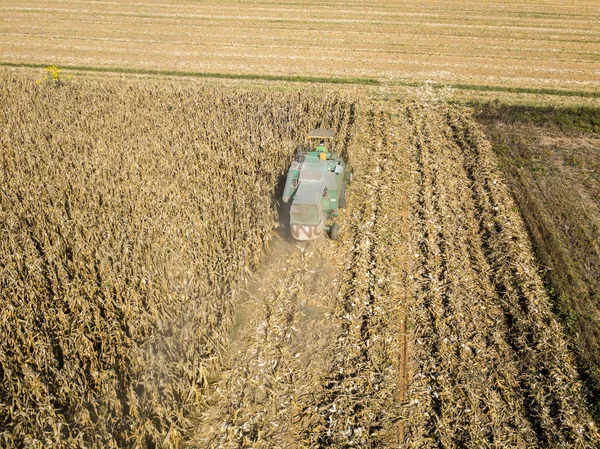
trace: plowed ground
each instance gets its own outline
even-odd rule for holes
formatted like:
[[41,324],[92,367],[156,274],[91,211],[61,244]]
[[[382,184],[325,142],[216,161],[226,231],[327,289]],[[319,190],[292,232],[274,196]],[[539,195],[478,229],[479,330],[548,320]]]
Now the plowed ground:
[[489,146],[465,111],[421,100],[361,105],[346,148],[355,169],[355,181],[349,189],[348,206],[340,216],[341,238],[337,243],[324,238],[310,243],[292,242],[283,228],[252,281],[237,296],[237,319],[232,334],[228,369],[211,387],[209,404],[200,416],[195,444],[208,447],[594,447],[599,437],[583,402],[572,361],[537,274],[526,234],[502,183],[495,171]]

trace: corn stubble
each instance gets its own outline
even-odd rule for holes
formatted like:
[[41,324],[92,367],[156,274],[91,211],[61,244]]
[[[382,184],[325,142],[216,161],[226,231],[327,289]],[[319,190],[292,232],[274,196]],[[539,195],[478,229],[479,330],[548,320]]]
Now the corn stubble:
[[412,348],[415,371],[410,388],[408,447],[596,447],[599,441],[597,430],[582,399],[581,387],[560,327],[551,312],[549,302],[538,274],[524,226],[505,187],[497,173],[490,144],[466,111],[446,106],[428,107],[416,103],[407,107],[407,117],[413,124],[414,177],[412,227],[414,293],[411,297],[409,317],[413,323]]
[[[64,89],[36,87],[27,76],[6,71],[0,90],[3,117],[0,238],[2,338],[0,343],[2,444],[38,447],[181,447],[186,442],[199,447],[596,447],[600,438],[586,408],[572,360],[541,284],[522,223],[495,168],[490,146],[467,111],[421,96],[379,102],[326,91],[299,93],[198,87],[149,81],[90,81]],[[341,240],[298,245],[279,239],[266,261],[259,262],[260,251],[269,240],[276,220],[273,199],[278,178],[288,166],[294,145],[311,125],[336,128],[339,146],[352,162],[357,176],[348,191],[348,207],[340,214]]]

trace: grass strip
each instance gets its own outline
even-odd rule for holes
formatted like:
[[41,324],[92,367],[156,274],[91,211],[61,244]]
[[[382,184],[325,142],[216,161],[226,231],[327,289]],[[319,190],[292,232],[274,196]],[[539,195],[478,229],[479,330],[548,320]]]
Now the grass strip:
[[581,91],[554,89],[534,88],[509,87],[501,86],[473,85],[465,84],[459,84],[455,85],[451,85],[450,87],[463,90],[486,91],[516,93],[539,94],[544,95],[567,96],[575,96],[591,98],[600,98],[600,92]]
[[554,127],[569,135],[585,133],[591,135],[600,134],[600,107],[580,106],[565,107],[526,105],[511,105],[495,100],[493,101],[471,101],[466,103],[476,110],[476,118],[488,126],[497,123],[505,123],[549,128]]
[[[235,74],[212,72],[200,72],[113,67],[96,67],[88,66],[60,65],[62,69],[81,71],[107,73],[118,73],[165,76],[174,76],[204,78],[278,81],[310,83],[369,85],[376,86],[386,84],[386,82],[373,78],[362,78],[320,77],[297,75],[242,74]],[[501,92],[572,97],[600,98],[600,92],[534,88],[511,87],[488,85],[429,83],[424,81],[392,81],[391,85],[411,87],[420,87],[428,85],[434,88],[450,88],[459,90],[493,92]],[[0,61],[0,66],[13,67],[44,68],[51,64],[29,63],[16,63]]]
[[[328,77],[319,77],[295,75],[278,75],[256,74],[237,74],[202,72],[148,69],[80,66],[62,65],[59,68],[68,70],[107,73],[120,73],[150,75],[207,78],[232,79],[277,81],[315,83],[342,84],[381,85],[381,81],[371,78],[350,78]],[[0,66],[13,67],[44,68],[51,64],[29,63],[15,63],[0,61]]]
[[401,86],[414,87],[420,87],[428,85],[434,88],[450,88],[460,90],[491,92],[500,92],[545,95],[558,96],[596,98],[600,98],[600,92],[553,89],[535,88],[512,87],[504,86],[485,85],[457,84],[430,83],[422,82],[399,81],[394,81],[393,84]]

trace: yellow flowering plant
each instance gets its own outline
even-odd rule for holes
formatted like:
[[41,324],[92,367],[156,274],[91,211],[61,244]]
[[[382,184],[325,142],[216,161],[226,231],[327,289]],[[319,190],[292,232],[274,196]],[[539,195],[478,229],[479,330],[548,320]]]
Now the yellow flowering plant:
[[72,74],[69,74],[66,78],[61,76],[62,70],[55,66],[47,66],[44,70],[44,75],[42,79],[38,80],[38,84],[45,82],[51,84],[55,86],[60,86],[64,84],[65,80],[69,80],[72,78]]

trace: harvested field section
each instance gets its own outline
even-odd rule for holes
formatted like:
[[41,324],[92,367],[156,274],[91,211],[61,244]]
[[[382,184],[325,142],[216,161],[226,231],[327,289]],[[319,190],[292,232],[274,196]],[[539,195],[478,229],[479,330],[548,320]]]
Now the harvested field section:
[[250,271],[277,222],[273,199],[276,184],[288,164],[293,145],[309,127],[319,125],[340,128],[352,109],[351,103],[337,95],[320,92],[302,95],[202,88],[194,85],[99,80],[61,85],[36,84],[36,77],[4,70],[0,82],[0,112],[4,125],[0,137],[0,317],[0,374],[0,442],[7,447],[95,446],[178,446],[195,428],[194,416],[206,405],[205,389],[218,376],[233,317],[231,289]]
[[430,80],[443,83],[563,89],[598,92],[600,51],[600,12],[595,1],[586,1],[532,5],[522,1],[467,4],[458,0],[442,2],[435,0],[412,2],[389,0],[369,3],[349,1],[326,3],[309,0],[303,2],[215,1],[200,2],[187,0],[138,2],[28,1],[7,0],[1,5],[0,38],[2,62],[140,69],[171,70],[233,74],[277,75],[421,81]]
[[490,145],[462,111],[451,108],[414,103],[407,107],[407,117],[413,128],[412,148],[416,188],[413,194],[416,207],[412,216],[415,292],[409,314],[412,330],[412,354],[415,365],[413,379],[409,390],[408,425],[408,447],[484,447],[488,446],[511,447],[594,447],[599,442],[597,431],[581,397],[581,389],[561,330],[550,310],[550,304],[539,278],[523,226],[501,181],[495,172]]
[[581,376],[585,383],[589,399],[593,406],[596,419],[600,419],[600,218],[600,135],[600,110],[591,108],[536,108],[488,104],[477,106],[477,117],[482,121],[499,157],[501,167],[532,240],[536,256],[544,272],[544,277],[552,298],[554,309],[566,329],[570,345],[576,356]]

